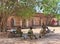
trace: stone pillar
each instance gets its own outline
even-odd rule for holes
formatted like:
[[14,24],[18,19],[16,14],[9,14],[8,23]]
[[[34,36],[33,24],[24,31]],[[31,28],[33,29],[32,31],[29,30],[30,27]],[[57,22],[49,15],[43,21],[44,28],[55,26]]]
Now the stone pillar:
[[22,20],[20,20],[20,25],[22,28]]
[[16,26],[16,20],[14,18],[14,26]]
[[33,19],[33,25],[35,25],[35,19]]
[[27,18],[26,20],[26,27],[30,26],[29,25],[29,22]]
[[60,27],[60,19],[58,23],[59,25]]

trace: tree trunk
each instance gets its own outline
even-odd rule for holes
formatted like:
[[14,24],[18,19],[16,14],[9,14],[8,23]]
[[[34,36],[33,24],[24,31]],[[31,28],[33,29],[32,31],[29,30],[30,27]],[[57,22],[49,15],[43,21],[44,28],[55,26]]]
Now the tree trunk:
[[1,15],[4,15],[2,16],[1,27],[3,32],[6,31],[7,26],[7,22],[8,16],[5,12]]

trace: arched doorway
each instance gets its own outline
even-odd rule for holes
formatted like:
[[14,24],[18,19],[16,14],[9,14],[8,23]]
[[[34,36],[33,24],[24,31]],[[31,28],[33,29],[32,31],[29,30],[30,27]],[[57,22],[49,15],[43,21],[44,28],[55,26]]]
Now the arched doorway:
[[26,19],[23,19],[22,22],[22,28],[26,28]]
[[11,26],[13,29],[14,25],[14,19],[12,17],[11,22]]
[[7,28],[10,29],[14,27],[16,23],[14,17],[12,16],[8,18],[7,23]]

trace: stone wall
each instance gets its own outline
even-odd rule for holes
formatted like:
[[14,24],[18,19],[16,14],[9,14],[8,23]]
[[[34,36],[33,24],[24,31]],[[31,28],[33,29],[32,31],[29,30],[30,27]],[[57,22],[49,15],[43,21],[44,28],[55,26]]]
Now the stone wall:
[[10,16],[7,21],[7,25],[11,28],[12,28],[11,25],[11,19],[14,19],[14,24],[13,22],[14,26],[17,26],[25,27],[36,26],[40,26],[44,23],[45,25],[47,21],[47,18],[42,14],[38,14],[40,13],[37,14],[31,18],[30,19],[26,19],[23,21],[24,20],[20,17],[14,16]]

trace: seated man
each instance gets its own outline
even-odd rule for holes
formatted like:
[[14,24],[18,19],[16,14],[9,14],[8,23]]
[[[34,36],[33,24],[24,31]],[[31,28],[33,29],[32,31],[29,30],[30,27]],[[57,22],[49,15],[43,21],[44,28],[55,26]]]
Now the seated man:
[[39,36],[40,38],[46,34],[46,30],[42,28],[40,31],[40,35]]
[[18,27],[16,31],[17,35],[18,33],[21,38],[23,33],[21,30],[21,27]]
[[36,37],[33,33],[32,28],[31,26],[29,32],[28,30],[28,35],[30,38],[31,40],[34,36],[36,40]]
[[40,35],[39,36],[40,38],[46,34],[46,24],[45,26],[43,23],[42,28],[40,31]]

